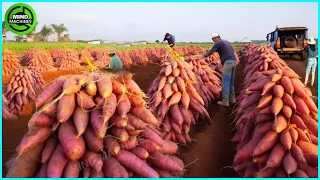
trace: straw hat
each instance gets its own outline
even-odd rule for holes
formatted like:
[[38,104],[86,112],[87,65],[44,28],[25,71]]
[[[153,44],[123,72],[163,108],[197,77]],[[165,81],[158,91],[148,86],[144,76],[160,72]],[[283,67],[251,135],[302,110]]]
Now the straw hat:
[[314,45],[316,44],[316,42],[313,37],[309,37],[311,38],[307,41],[309,43],[307,44]]
[[113,50],[108,50],[108,54],[110,55],[111,54],[115,54],[115,51]]

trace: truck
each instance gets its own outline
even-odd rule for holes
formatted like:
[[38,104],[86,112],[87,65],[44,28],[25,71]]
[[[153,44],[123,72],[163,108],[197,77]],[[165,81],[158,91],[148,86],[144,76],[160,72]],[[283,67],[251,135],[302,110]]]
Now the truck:
[[302,61],[306,59],[306,54],[304,50],[306,48],[307,44],[308,32],[308,28],[306,27],[279,27],[277,26],[275,30],[269,33],[268,33],[266,37],[268,42],[275,51],[280,55],[288,55],[291,57],[294,55],[299,55],[301,60]]

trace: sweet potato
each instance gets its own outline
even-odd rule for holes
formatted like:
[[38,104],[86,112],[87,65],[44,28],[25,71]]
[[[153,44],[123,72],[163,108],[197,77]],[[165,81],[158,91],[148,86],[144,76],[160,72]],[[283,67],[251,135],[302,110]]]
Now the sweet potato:
[[52,154],[56,148],[56,147],[58,143],[58,139],[56,137],[52,136],[46,141],[46,143],[41,155],[41,162],[44,163],[48,162],[48,161],[52,155]]
[[78,178],[80,173],[80,170],[78,165],[78,161],[73,161],[69,160],[65,167],[63,174],[63,177],[66,178]]
[[77,98],[77,104],[82,108],[86,110],[93,109],[91,108],[95,107],[95,104],[93,99],[83,90],[81,90],[77,95],[76,100]]
[[43,126],[47,126],[47,127],[52,125],[54,123],[54,119],[45,114],[46,113],[41,112],[40,114],[33,115],[31,118],[28,123],[28,127],[30,128],[30,126],[34,125]]
[[35,176],[37,178],[46,178],[47,177],[47,173],[48,163],[43,163],[45,164],[42,164],[40,169]]
[[153,124],[153,125],[157,124],[157,120],[153,114],[147,109],[144,107],[135,107],[131,108],[130,112],[134,115],[136,116],[144,122],[147,123]]
[[137,156],[130,152],[123,150],[122,150],[116,155],[116,159],[124,166],[132,170],[137,174],[142,177],[153,178],[158,178],[159,176],[159,174],[154,170],[146,163],[137,157]]
[[256,146],[261,140],[264,136],[265,135],[261,134],[255,132],[252,139],[244,146],[238,151],[237,152],[234,159],[237,160],[242,159],[246,159],[252,157],[252,152],[253,154],[254,149]]
[[139,143],[139,147],[141,147],[145,149],[150,153],[151,152],[158,151],[160,148],[161,147],[154,142],[149,140],[141,140]]
[[308,107],[305,103],[301,98],[297,96],[293,96],[293,99],[297,107],[297,111],[302,114],[306,114],[309,115],[310,111]]
[[282,98],[283,102],[288,105],[293,109],[296,110],[296,105],[291,95],[290,95],[286,93],[285,92]]
[[153,158],[148,158],[148,161],[153,165],[156,167],[166,170],[172,171],[176,171],[179,172],[183,170],[183,166],[182,166],[173,160],[168,156],[162,154],[158,152],[152,152],[154,153],[150,153],[150,156]]
[[105,102],[102,108],[103,123],[104,122],[105,123],[112,117],[116,110],[117,104],[117,99],[116,95],[112,93],[109,97],[105,99]]
[[99,171],[99,172],[93,169],[92,169],[91,173],[90,178],[105,178],[105,174],[104,174],[103,170]]
[[163,145],[164,146],[160,147],[159,152],[163,154],[173,154],[177,153],[178,149],[178,148],[177,144],[171,141],[165,140],[164,142],[163,140]]
[[291,108],[287,105],[284,105],[282,109],[282,113],[283,113],[285,117],[290,118],[291,117],[293,113]]
[[101,171],[103,166],[103,161],[98,154],[91,151],[89,151],[87,150],[83,156],[81,158],[84,162],[95,170],[97,171]]
[[291,174],[295,172],[297,169],[297,164],[296,160],[292,157],[290,153],[288,152],[284,158],[283,160],[283,164],[284,170],[288,173],[286,174]]
[[85,152],[85,143],[82,137],[81,136],[79,137],[77,136],[77,132],[72,121],[68,121],[66,122],[61,124],[60,128],[59,126],[58,137],[60,142],[62,147],[63,147],[65,155],[71,160],[78,160],[82,157]]
[[261,140],[256,146],[253,151],[253,155],[256,156],[265,152],[272,148],[277,142],[279,138],[279,136],[277,132],[273,131],[269,131]]
[[302,162],[307,163],[307,162],[300,147],[295,144],[292,144],[292,147],[290,151],[292,156],[294,157],[297,162]]
[[292,115],[290,119],[290,123],[293,124],[297,125],[297,127],[303,130],[305,130],[307,128],[305,124],[301,118],[300,117],[300,116],[293,114],[295,115]]
[[80,107],[78,105],[75,109],[75,110],[73,114],[73,118],[75,126],[76,127],[78,136],[82,135],[86,130],[87,126],[89,122],[89,113]]
[[134,148],[137,144],[137,137],[135,136],[130,136],[128,140],[125,142],[120,143],[121,148],[125,150],[129,150]]
[[189,93],[184,93],[186,92],[182,93],[181,99],[181,103],[187,110],[189,107],[190,102],[190,98],[188,94]]
[[66,122],[72,115],[75,109],[76,105],[75,98],[75,94],[71,94],[69,95],[65,95],[60,99],[58,103],[57,114],[57,120],[61,123]]
[[306,141],[299,140],[297,143],[297,144],[301,149],[303,153],[309,153],[313,154],[318,155],[318,146],[315,145],[309,142],[304,142]]
[[149,128],[145,128],[142,133],[143,137],[152,141],[156,143],[160,146],[162,146],[164,142],[163,141],[161,137],[156,133],[150,129]]
[[309,178],[307,174],[303,171],[299,169],[297,169],[292,175],[292,177],[297,178]]
[[107,124],[105,123],[104,122],[102,114],[101,109],[94,109],[90,114],[90,122],[91,126],[97,137],[102,138],[105,136],[107,129]]
[[[314,154],[308,153],[303,153],[303,156],[308,164],[314,167],[318,167],[318,156]],[[303,162],[302,160],[301,162]]]
[[293,95],[294,89],[291,82],[290,78],[289,78],[286,76],[282,76],[281,81],[280,80],[281,85],[284,89],[285,92],[291,95],[292,93]]
[[146,127],[146,123],[145,123],[141,120],[135,116],[129,113],[127,116],[128,116],[128,120],[129,124],[135,128],[136,129],[144,129]]
[[181,95],[181,93],[177,91],[177,92],[174,93],[171,97],[168,104],[169,107],[173,105],[178,103],[179,101],[180,103],[182,93]]
[[37,108],[41,107],[42,106],[51,99],[60,91],[62,90],[64,82],[65,82],[66,78],[65,77],[61,77],[57,79],[48,87],[39,95],[35,102]]
[[146,160],[149,156],[149,155],[148,151],[143,148],[139,147],[136,147],[130,150],[130,151],[142,160]]
[[298,168],[305,172],[310,178],[317,178],[318,176],[318,172],[317,168],[315,168],[311,166],[307,165],[309,164],[301,163],[302,162],[298,163]]
[[271,81],[270,81],[264,85],[262,92],[261,96],[262,94],[262,96],[270,92],[271,90],[272,92],[272,90],[276,84],[275,82]]
[[308,130],[304,130],[304,131],[299,128],[295,129],[297,130],[299,139],[305,141],[310,142],[310,140],[307,134],[306,135],[307,131]]
[[264,95],[260,100],[258,105],[257,108],[261,109],[266,107],[267,106],[272,102],[272,97],[273,99],[272,94],[269,93],[269,94]]
[[277,144],[273,149],[274,150],[272,150],[266,165],[267,165],[267,167],[275,168],[280,166],[284,157],[286,153],[286,151],[282,145],[281,144]]
[[284,94],[284,88],[280,85],[275,85],[273,88],[273,92],[276,98],[277,97],[282,98]]
[[282,114],[278,114],[275,118],[272,128],[275,132],[279,133],[284,130],[287,126],[288,124],[287,120]]
[[287,150],[291,149],[292,143],[292,138],[290,134],[289,129],[286,129],[282,131],[281,134],[280,139],[281,143],[286,150]]
[[104,151],[105,149],[108,153],[109,154],[116,155],[120,150],[120,146],[117,140],[112,137],[106,137],[103,139]]
[[279,178],[284,178],[288,177],[287,173],[285,171],[282,166],[281,166],[277,168],[276,173],[276,177]]
[[126,114],[130,111],[131,107],[131,104],[129,99],[127,95],[125,94],[123,95],[118,95],[117,98],[118,102],[117,113],[122,117],[126,116]]
[[109,128],[108,131],[112,136],[116,137],[119,141],[120,142],[126,142],[129,138],[129,136],[126,130],[125,129],[117,128],[112,126],[112,127]]
[[257,164],[266,164],[270,156],[271,151],[270,153],[270,151],[267,152],[257,156],[253,157],[253,162]]
[[115,113],[110,119],[110,121],[109,119],[111,125],[118,128],[123,128],[127,126],[128,122],[128,118],[126,114],[121,116],[117,113]]
[[41,153],[44,147],[44,143],[39,143],[31,150],[17,156],[12,166],[6,175],[7,178],[25,178],[30,177],[28,178],[34,177],[38,170],[39,165],[41,164],[39,160],[41,156]]
[[306,97],[308,98],[304,99],[305,104],[308,106],[309,110],[314,112],[317,113],[318,113],[318,109],[315,103],[312,99],[311,97]]
[[101,97],[106,98],[108,98],[112,93],[112,84],[111,77],[107,75],[101,75],[98,81],[97,82],[98,91]]
[[256,173],[255,172],[255,176],[254,177],[258,178],[262,178],[271,177],[275,174],[276,170],[275,168],[264,168],[266,169],[262,169]]
[[280,98],[276,97],[274,97],[272,103],[271,110],[272,114],[276,116],[282,109],[283,107],[283,102]]
[[103,169],[104,173],[107,178],[128,178],[129,176],[127,171],[115,158],[111,157],[105,159],[103,165]]
[[308,97],[306,93],[303,89],[302,86],[303,88],[301,81],[298,79],[291,79],[291,82],[293,86],[294,90],[294,91],[297,95],[303,99],[306,99]]
[[308,129],[309,130],[315,135],[318,136],[318,123],[314,120],[308,116],[306,115],[301,115],[301,117],[303,121]]
[[103,141],[102,139],[97,137],[93,130],[91,126],[88,126],[86,130],[83,135],[84,140],[86,144],[90,150],[97,153],[103,150]]
[[181,112],[179,108],[178,104],[175,104],[170,107],[170,112],[173,122],[174,120],[176,124],[181,125],[182,125],[184,120]]
[[51,129],[48,127],[46,127],[32,126],[27,133],[28,134],[25,134],[17,148],[17,153],[20,155],[34,148],[45,141],[50,137],[51,133]]
[[246,168],[244,176],[245,178],[254,177],[255,172],[259,171],[258,170],[258,166],[254,163],[250,163]]
[[63,171],[66,165],[67,165],[68,159],[64,152],[63,148],[61,144],[58,144],[49,161],[48,166],[47,173],[47,177],[52,178],[58,178],[62,177]]
[[262,134],[264,134],[271,130],[272,130],[273,122],[271,121],[266,121],[268,122],[263,122],[259,123],[256,127],[256,132]]

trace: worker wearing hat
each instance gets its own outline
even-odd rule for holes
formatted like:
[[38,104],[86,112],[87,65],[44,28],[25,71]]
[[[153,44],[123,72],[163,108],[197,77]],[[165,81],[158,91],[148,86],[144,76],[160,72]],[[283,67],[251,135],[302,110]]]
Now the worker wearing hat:
[[211,50],[210,50],[205,54],[200,56],[199,58],[205,58],[211,55],[215,52],[218,52],[221,61],[223,66],[222,79],[222,95],[223,99],[224,100],[216,102],[220,105],[225,106],[229,106],[229,102],[234,103],[236,103],[234,88],[234,81],[236,65],[236,59],[234,51],[230,42],[226,40],[222,39],[218,33],[212,33],[211,38],[215,44],[214,45]]
[[162,40],[162,44],[164,41],[168,41],[169,46],[172,48],[174,47],[175,43],[175,37],[169,33],[166,33],[163,42]]
[[122,64],[121,60],[120,60],[119,56],[117,56],[114,50],[109,50],[108,53],[109,57],[111,57],[111,58],[108,69],[114,71],[121,71],[123,67]]
[[312,73],[311,86],[313,86],[315,78],[315,74],[317,63],[317,50],[316,43],[313,37],[309,37],[311,38],[307,41],[308,43],[307,47],[305,48],[305,52],[306,50],[308,56],[307,60],[307,64],[306,71],[305,80],[304,84],[307,85],[310,72]]

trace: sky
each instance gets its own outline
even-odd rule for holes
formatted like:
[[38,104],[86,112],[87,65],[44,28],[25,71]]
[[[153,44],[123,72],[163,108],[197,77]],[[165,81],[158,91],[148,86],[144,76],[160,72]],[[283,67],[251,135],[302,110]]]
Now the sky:
[[[165,33],[169,32],[174,35],[177,42],[207,42],[211,41],[210,35],[215,32],[219,33],[222,38],[231,41],[240,41],[246,37],[252,40],[265,40],[268,33],[273,31],[277,26],[305,26],[309,28],[308,35],[313,37],[318,38],[318,5],[316,2],[312,3],[241,3],[237,2],[229,3],[219,3],[215,2],[209,3],[131,3],[124,2],[122,3],[111,3],[107,2],[103,3],[74,3],[66,2],[44,3],[26,3],[33,7],[36,13],[39,24],[36,29],[37,33],[45,23],[47,25],[64,23],[68,30],[72,40],[76,40],[80,39],[84,40],[101,39],[113,41],[126,41],[145,40],[149,41],[162,40]],[[2,21],[6,11],[13,3],[2,3]],[[15,35],[10,32],[7,34],[9,39],[14,39]]]

